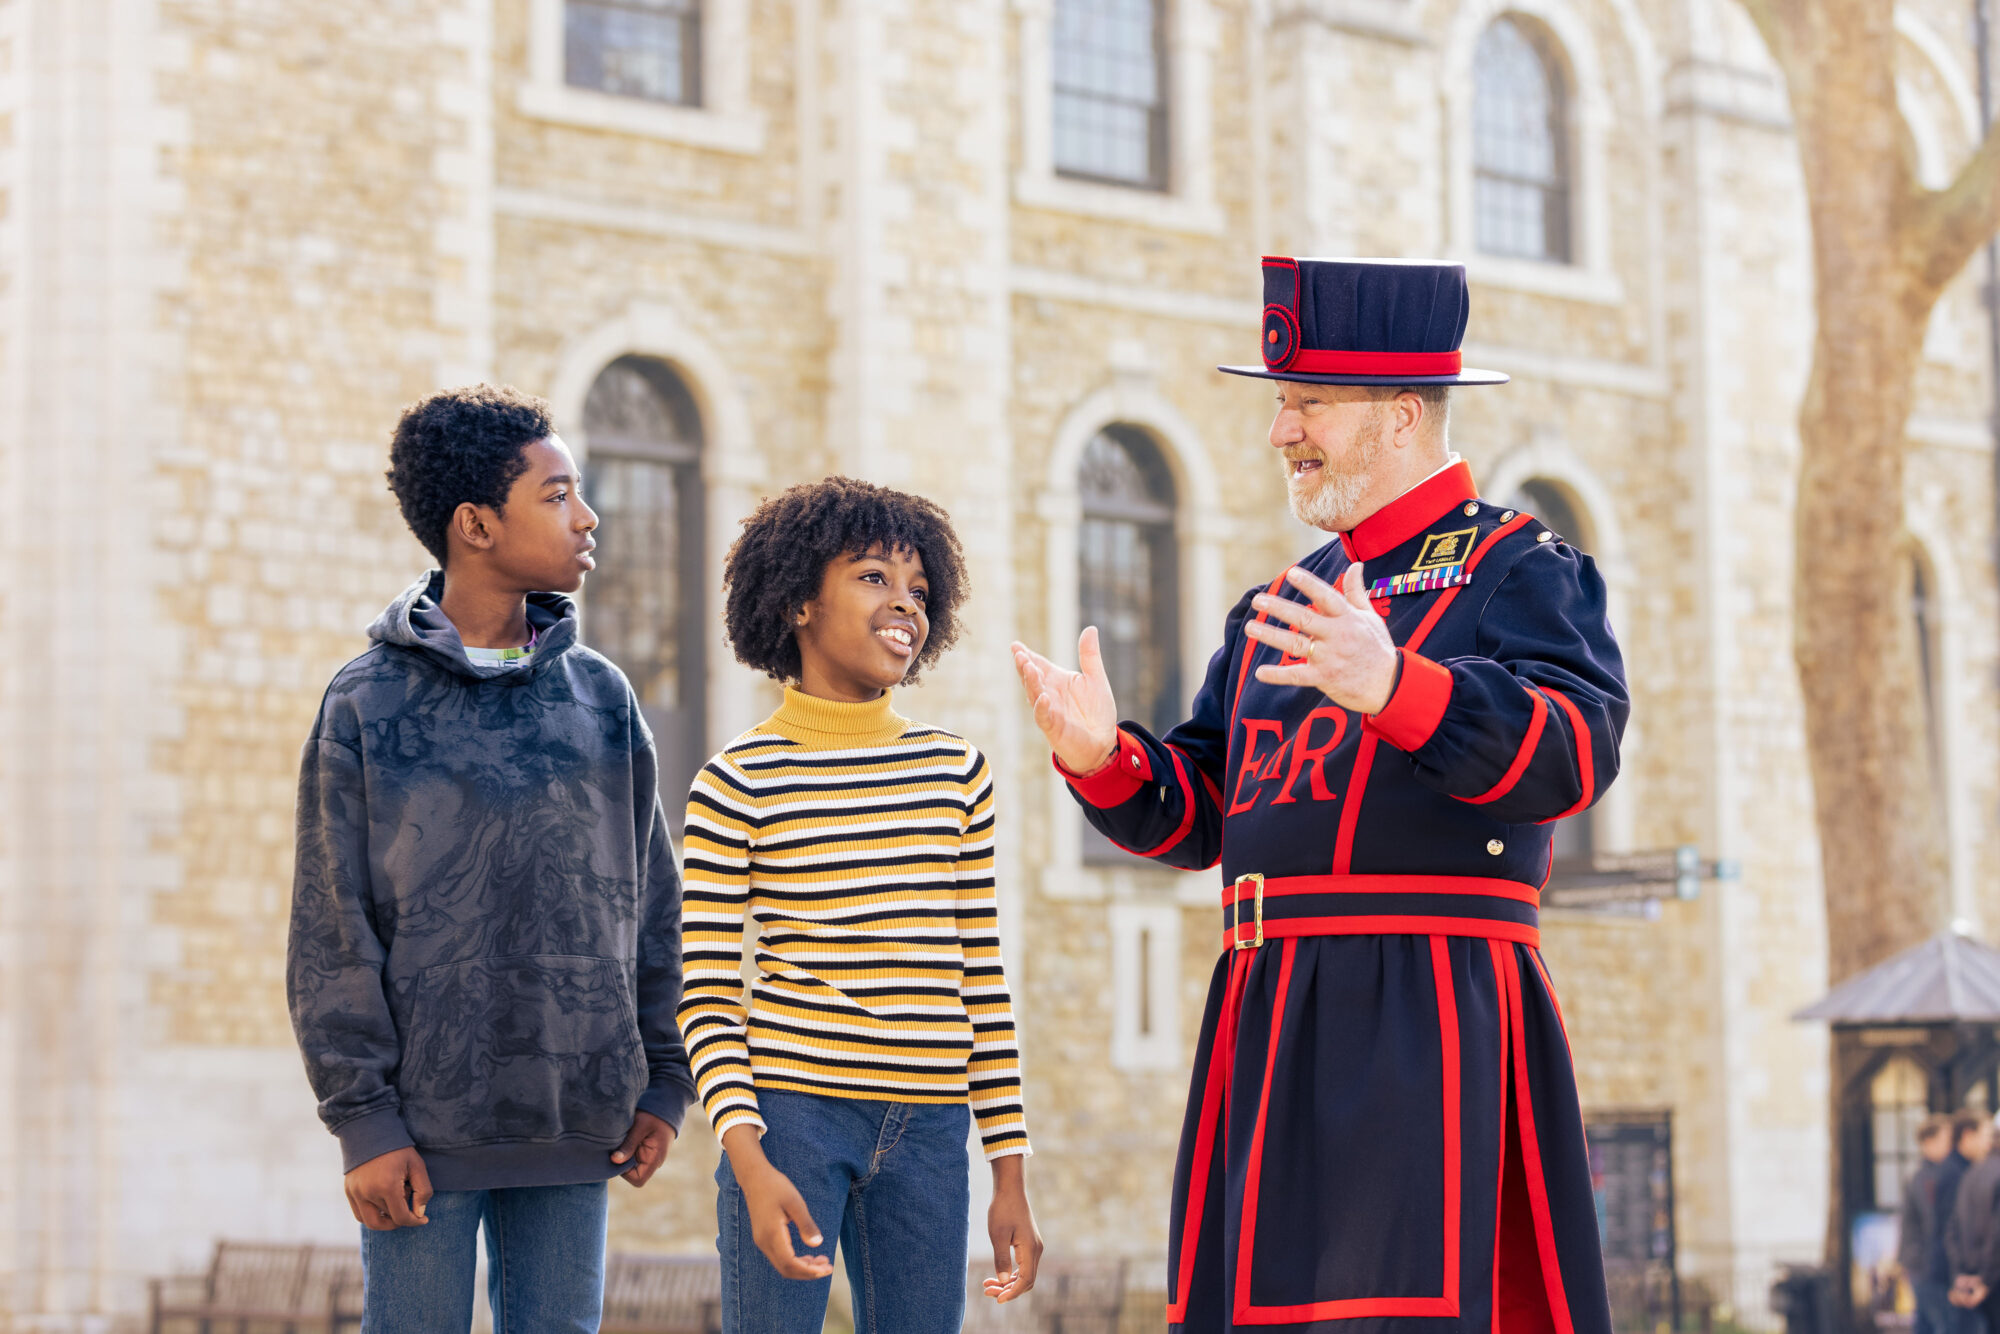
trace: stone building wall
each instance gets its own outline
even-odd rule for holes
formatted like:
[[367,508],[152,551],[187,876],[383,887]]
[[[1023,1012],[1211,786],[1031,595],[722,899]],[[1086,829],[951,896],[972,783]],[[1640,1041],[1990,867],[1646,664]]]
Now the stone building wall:
[[[1008,641],[1073,653],[1077,452],[1094,429],[1121,420],[1153,433],[1180,491],[1182,675],[1191,694],[1229,603],[1322,539],[1290,521],[1267,443],[1267,387],[1211,372],[1255,350],[1259,253],[1444,253],[1468,259],[1475,287],[1469,360],[1515,372],[1512,386],[1457,395],[1452,436],[1490,492],[1549,477],[1576,498],[1611,590],[1635,705],[1622,779],[1594,818],[1602,847],[1698,846],[1743,870],[1649,919],[1551,911],[1545,950],[1565,1006],[1586,1112],[1669,1111],[1675,1120],[1681,1266],[1757,1325],[1773,1261],[1818,1255],[1826,1203],[1825,1042],[1787,1018],[1826,984],[1816,847],[1790,651],[1791,489],[1811,309],[1804,212],[1781,88],[1747,23],[1721,0],[1518,0],[1564,42],[1579,109],[1580,263],[1558,271],[1470,254],[1464,65],[1495,0],[1181,0],[1173,8],[1175,188],[1159,197],[1057,179],[1046,162],[1048,0],[709,0],[711,111],[638,109],[564,91],[546,1],[0,0],[0,463],[45,483],[33,522],[0,527],[0,810],[0,1328],[87,1329],[139,1310],[144,1275],[199,1265],[217,1236],[348,1239],[335,1145],[316,1123],[285,1015],[282,984],[296,755],[329,674],[364,646],[361,628],[426,562],[382,486],[386,437],[400,407],[436,387],[490,376],[548,396],[588,464],[580,404],[595,373],[620,354],[656,355],[685,376],[703,412],[711,576],[739,517],[771,489],[841,470],[924,491],[959,516],[979,609],[960,648],[903,707],[979,741],[1000,775],[1002,917],[1025,1045],[1035,1201],[1056,1253],[1130,1255],[1151,1284],[1164,1258],[1167,1174],[1216,935],[1212,877],[1088,863],[1011,674]],[[1955,283],[1926,350],[1906,504],[1936,578],[1956,915],[1991,931],[2000,749],[1988,358],[1974,272]],[[1947,166],[1970,145],[1963,15],[1951,0],[1908,0],[1900,60],[1920,161]],[[614,1186],[613,1246],[697,1253],[712,1244],[715,1143],[697,1118],[651,1187]],[[709,736],[718,742],[764,714],[773,689],[731,666],[711,626]],[[1172,968],[1143,1041],[1130,1032],[1134,952],[1148,940]]]

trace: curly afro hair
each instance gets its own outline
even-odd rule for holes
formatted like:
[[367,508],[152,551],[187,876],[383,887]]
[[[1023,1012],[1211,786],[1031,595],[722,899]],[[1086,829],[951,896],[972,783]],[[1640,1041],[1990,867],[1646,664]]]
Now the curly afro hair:
[[502,510],[511,487],[528,467],[524,447],[555,433],[548,402],[506,386],[482,384],[439,392],[405,409],[392,437],[388,483],[412,532],[443,566],[449,556],[446,536],[452,515],[465,502]]
[[842,554],[857,557],[872,551],[914,551],[921,559],[929,588],[926,609],[930,632],[904,680],[911,684],[954,643],[959,632],[958,611],[969,588],[962,551],[946,511],[928,499],[837,475],[765,499],[742,524],[743,530],[729,550],[724,569],[726,635],[739,662],[781,681],[798,681],[803,667],[794,629],[797,610],[818,596],[827,565]]

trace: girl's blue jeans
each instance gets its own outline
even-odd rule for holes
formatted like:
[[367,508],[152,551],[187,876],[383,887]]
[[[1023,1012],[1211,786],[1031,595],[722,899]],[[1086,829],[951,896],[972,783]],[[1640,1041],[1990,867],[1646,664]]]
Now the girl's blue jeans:
[[[796,1253],[831,1255],[837,1237],[853,1294],[855,1334],[957,1334],[962,1325],[967,1277],[967,1222],[970,1203],[967,1106],[868,1101],[759,1090],[759,1104],[766,1126],[762,1147],[767,1157],[798,1189],[824,1241],[808,1248],[793,1228],[790,1238]],[[717,1172],[723,1334],[820,1334],[832,1279],[798,1280],[781,1277],[756,1246],[743,1196],[725,1154]]]

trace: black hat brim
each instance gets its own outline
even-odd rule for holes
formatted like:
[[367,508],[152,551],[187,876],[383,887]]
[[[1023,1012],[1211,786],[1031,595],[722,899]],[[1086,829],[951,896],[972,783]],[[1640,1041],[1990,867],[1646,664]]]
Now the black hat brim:
[[1381,387],[1434,385],[1449,386],[1477,386],[1506,384],[1511,377],[1501,372],[1467,367],[1453,376],[1384,376],[1329,374],[1311,374],[1292,371],[1274,372],[1263,366],[1236,366],[1222,365],[1215,369],[1229,374],[1262,379],[1307,383],[1356,385]]

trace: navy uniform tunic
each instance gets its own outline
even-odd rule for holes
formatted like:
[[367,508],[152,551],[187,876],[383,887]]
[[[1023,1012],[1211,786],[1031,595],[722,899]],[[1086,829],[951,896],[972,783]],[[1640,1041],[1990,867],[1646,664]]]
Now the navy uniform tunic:
[[1591,560],[1529,517],[1477,499],[1466,465],[1455,463],[1301,563],[1329,584],[1362,563],[1376,608],[1399,646],[1399,676],[1389,703],[1372,718],[1334,706],[1320,691],[1256,680],[1255,667],[1297,661],[1249,638],[1250,599],[1258,591],[1306,601],[1282,579],[1250,591],[1229,616],[1191,717],[1162,738],[1123,723],[1114,763],[1088,779],[1068,778],[1091,823],[1125,848],[1175,867],[1223,869],[1223,952],[1209,990],[1171,1198],[1168,1324],[1190,1334],[1239,1328],[1453,1334],[1610,1334],[1610,1319],[1572,1060],[1537,935],[1538,889],[1548,880],[1552,823],[1596,801],[1614,775],[1629,703],[1600,578]]

